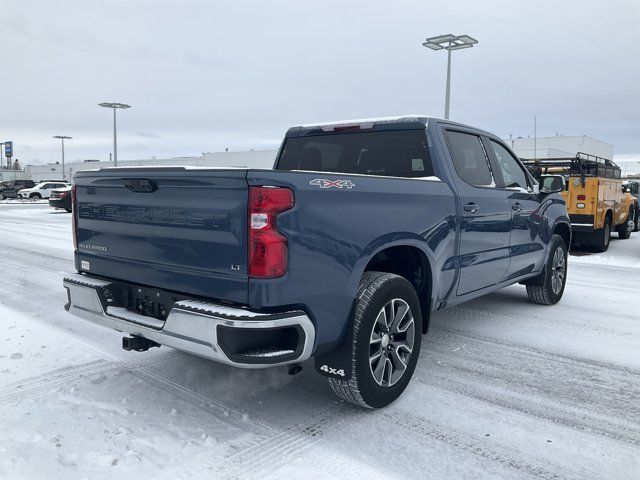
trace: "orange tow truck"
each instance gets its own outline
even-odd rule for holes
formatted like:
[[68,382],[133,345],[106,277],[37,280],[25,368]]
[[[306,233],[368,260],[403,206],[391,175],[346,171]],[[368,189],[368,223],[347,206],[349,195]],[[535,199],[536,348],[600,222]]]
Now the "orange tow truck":
[[561,192],[565,199],[570,219],[572,223],[573,239],[575,243],[591,246],[600,252],[608,250],[611,231],[616,231],[620,239],[628,239],[635,227],[635,215],[638,209],[638,200],[623,189],[620,167],[611,160],[579,152],[576,157],[564,158],[554,158],[523,161],[535,177],[539,179],[541,175],[561,175],[565,182],[565,191]]

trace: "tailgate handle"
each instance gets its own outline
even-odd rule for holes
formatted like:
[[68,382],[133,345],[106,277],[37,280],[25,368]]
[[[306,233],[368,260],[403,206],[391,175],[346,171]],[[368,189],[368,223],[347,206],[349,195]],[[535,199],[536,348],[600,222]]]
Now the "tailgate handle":
[[157,191],[157,185],[153,181],[146,179],[128,179],[124,181],[124,186],[129,190],[136,193],[151,193]]

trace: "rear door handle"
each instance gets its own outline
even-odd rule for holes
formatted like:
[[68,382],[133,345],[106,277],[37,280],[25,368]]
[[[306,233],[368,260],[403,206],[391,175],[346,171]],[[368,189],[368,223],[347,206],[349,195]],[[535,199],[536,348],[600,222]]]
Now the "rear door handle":
[[524,208],[523,207],[520,203],[517,202],[511,205],[512,210],[519,212],[520,211]]
[[478,205],[474,203],[469,203],[464,205],[464,210],[468,212],[473,213],[477,212],[479,209],[479,205]]

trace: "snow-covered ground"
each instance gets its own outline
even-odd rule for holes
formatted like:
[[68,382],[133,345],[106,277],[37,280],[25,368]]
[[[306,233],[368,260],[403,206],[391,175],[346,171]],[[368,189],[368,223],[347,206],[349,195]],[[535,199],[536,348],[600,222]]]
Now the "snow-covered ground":
[[300,376],[290,377],[282,370],[249,371],[233,369],[163,347],[141,354],[120,350],[121,335],[74,318],[63,311],[66,295],[60,283],[64,272],[73,270],[69,215],[41,205],[2,204],[0,216],[0,479],[102,479],[123,478],[186,479],[377,479],[630,479],[640,479],[640,233],[623,242],[614,238],[607,254],[571,256],[568,285],[562,303],[551,308],[529,304],[520,285],[435,315],[413,381],[400,401],[380,411],[364,411],[336,401],[324,380],[308,365]]

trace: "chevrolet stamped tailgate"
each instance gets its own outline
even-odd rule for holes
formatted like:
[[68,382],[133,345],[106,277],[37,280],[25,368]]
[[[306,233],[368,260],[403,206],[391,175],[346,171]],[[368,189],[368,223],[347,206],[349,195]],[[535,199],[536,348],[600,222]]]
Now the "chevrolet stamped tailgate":
[[247,205],[248,189],[245,170],[178,167],[120,167],[78,172],[75,176],[77,206],[75,214],[77,242],[76,269],[97,275],[177,292],[246,304],[248,286],[247,263]]

